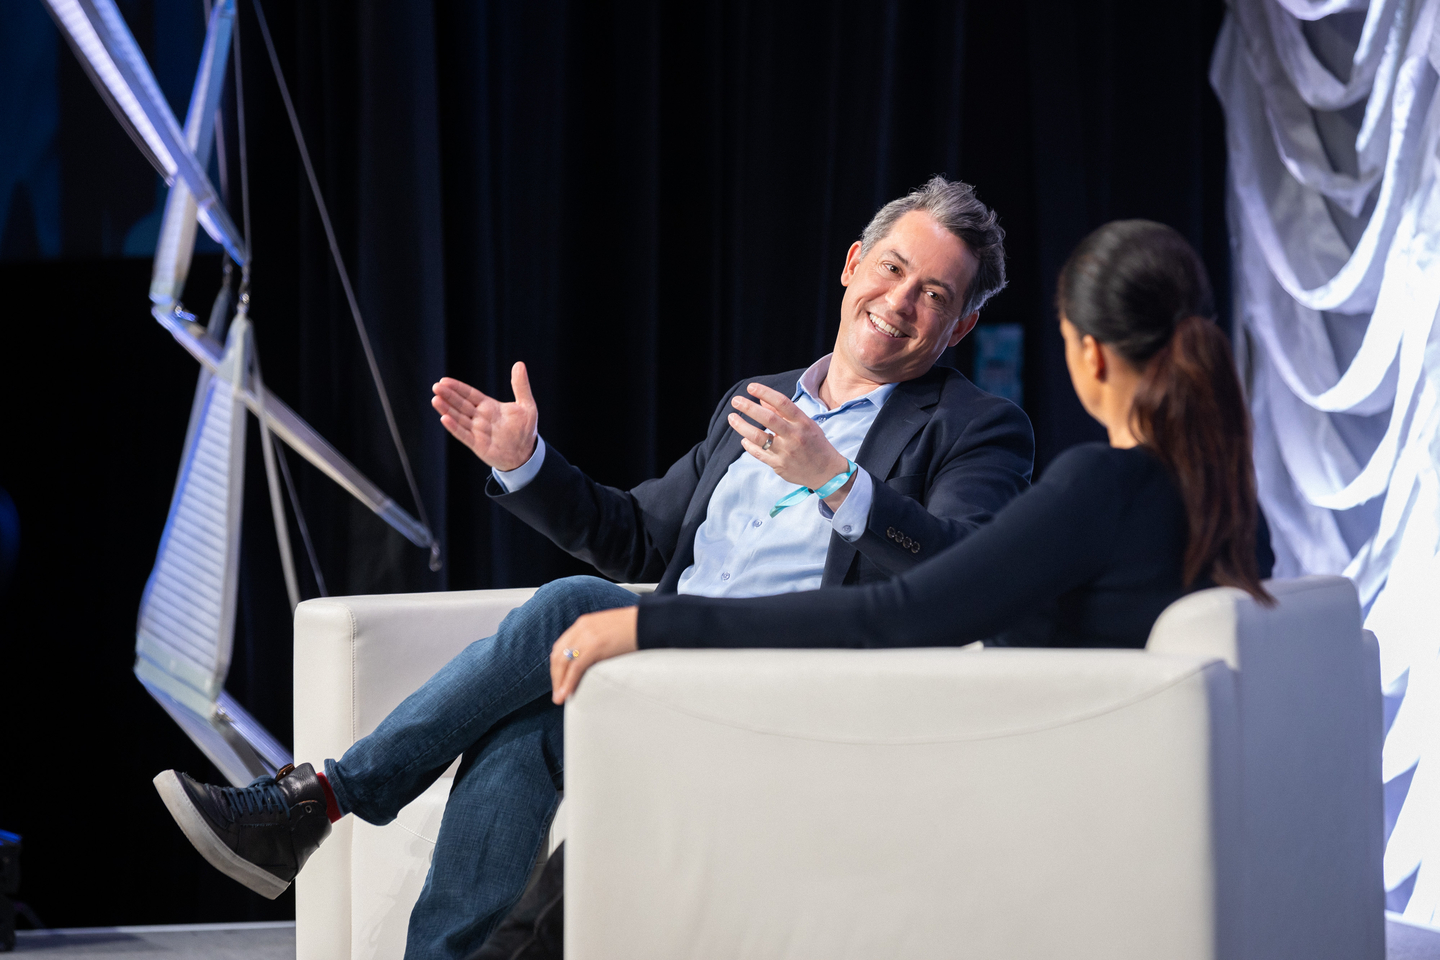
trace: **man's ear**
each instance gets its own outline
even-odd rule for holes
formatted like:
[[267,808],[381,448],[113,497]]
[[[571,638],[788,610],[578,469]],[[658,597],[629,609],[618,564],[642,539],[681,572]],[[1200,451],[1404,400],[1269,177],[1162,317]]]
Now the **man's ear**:
[[975,310],[963,318],[959,319],[949,339],[947,346],[952,348],[961,341],[976,325],[978,321],[979,311]]
[[862,242],[857,240],[849,248],[840,281],[843,286],[848,286],[854,277],[862,258],[861,252]]

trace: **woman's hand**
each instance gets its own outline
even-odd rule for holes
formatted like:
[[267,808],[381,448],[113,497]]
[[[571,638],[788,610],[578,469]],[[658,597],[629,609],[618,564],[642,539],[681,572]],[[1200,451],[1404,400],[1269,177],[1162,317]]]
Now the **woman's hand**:
[[637,650],[638,607],[632,606],[601,611],[582,615],[554,644],[550,660],[554,703],[563,704],[575,690],[583,674],[591,665],[609,658]]
[[[728,417],[729,424],[742,438],[742,447],[752,456],[769,466],[785,481],[816,490],[848,468],[848,461],[830,442],[819,425],[782,393],[753,382],[747,389],[759,402],[736,396],[731,401],[735,408],[763,426],[764,430],[758,429],[733,412]],[[826,500],[832,509],[838,508],[853,482],[853,478],[844,487]]]

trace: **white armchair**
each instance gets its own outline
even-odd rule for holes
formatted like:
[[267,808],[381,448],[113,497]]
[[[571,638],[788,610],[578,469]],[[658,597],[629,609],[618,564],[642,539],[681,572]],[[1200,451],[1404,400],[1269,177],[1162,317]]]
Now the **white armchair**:
[[[321,763],[325,758],[339,758],[355,741],[373,731],[387,714],[470,642],[494,633],[503,617],[534,595],[535,588],[339,597],[306,601],[297,608],[295,619],[294,670],[295,679],[294,754],[298,762]],[[347,816],[310,859],[297,882],[297,957],[301,960],[386,960],[403,956],[408,917],[422,887],[457,763],[383,829]],[[552,850],[565,816],[563,805],[552,828]],[[652,585],[629,585],[637,594],[651,591]]]
[[[492,633],[506,614],[531,596],[533,588],[463,592],[342,597],[307,601],[297,608],[295,619],[295,757],[318,765],[324,758],[337,758],[359,738],[371,732],[390,711],[471,641]],[[402,957],[408,917],[424,881],[453,774],[453,767],[386,827],[375,827],[351,816],[343,819],[309,861],[297,882],[297,957],[306,960],[364,960]]]
[[[574,958],[892,957],[1323,958],[1382,960],[1384,954],[1378,652],[1361,627],[1354,589],[1340,577],[1271,583],[1282,603],[1266,611],[1237,590],[1207,590],[1176,603],[1157,622],[1146,650],[655,651],[601,663],[589,673],[566,712],[567,956]],[[296,757],[337,756],[464,644],[487,633],[531,590],[329,599],[302,604],[296,620]],[[345,821],[298,879],[298,960],[400,957],[408,913],[423,879],[449,780],[445,777],[386,828]]]

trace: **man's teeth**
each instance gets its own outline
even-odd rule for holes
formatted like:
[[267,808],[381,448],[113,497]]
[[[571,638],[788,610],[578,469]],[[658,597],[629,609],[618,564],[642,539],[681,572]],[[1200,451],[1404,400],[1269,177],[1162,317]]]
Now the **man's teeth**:
[[900,330],[888,324],[881,320],[873,314],[866,314],[873,326],[883,333],[893,338],[901,338],[905,336]]

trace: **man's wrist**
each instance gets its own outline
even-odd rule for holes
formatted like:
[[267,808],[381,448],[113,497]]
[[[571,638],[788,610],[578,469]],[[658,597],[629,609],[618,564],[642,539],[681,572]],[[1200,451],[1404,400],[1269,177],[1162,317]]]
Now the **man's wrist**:
[[537,448],[538,438],[538,432],[532,436],[531,442],[527,453],[516,461],[504,466],[497,463],[488,463],[491,468],[502,473],[511,473],[521,468],[532,459]]
[[[845,501],[855,484],[858,473],[858,468],[841,487],[824,499],[824,503],[833,511],[837,511]],[[845,469],[849,468],[848,460]]]
[[873,505],[874,487],[873,478],[857,465],[853,478],[845,486],[843,502],[832,508],[828,498],[819,502],[818,507],[822,516],[831,521],[834,532],[850,543],[858,542],[868,527]]
[[503,470],[492,465],[492,474],[501,487],[508,493],[515,493],[527,485],[539,472],[544,456],[544,444],[537,431],[533,450],[526,460],[512,470]]
[[807,485],[812,490],[818,490],[836,477],[844,474],[850,470],[850,460],[836,451],[834,460],[830,465],[827,472],[822,476],[814,478],[817,482]]

